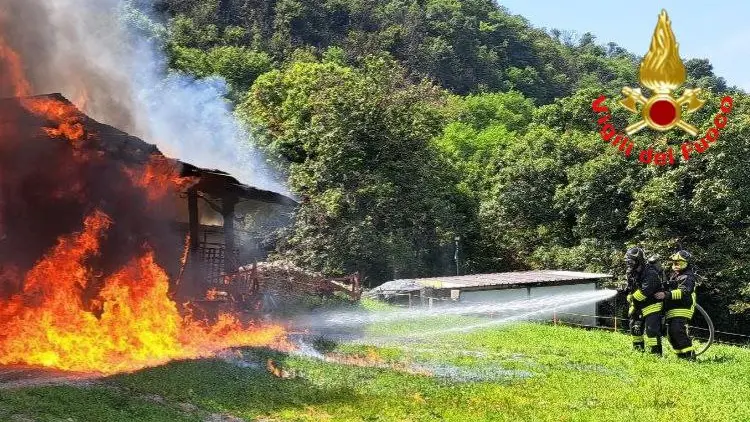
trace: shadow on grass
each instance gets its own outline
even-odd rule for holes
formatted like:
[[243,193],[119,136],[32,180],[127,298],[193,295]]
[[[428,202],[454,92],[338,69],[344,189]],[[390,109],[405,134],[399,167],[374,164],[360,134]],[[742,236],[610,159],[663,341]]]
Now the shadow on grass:
[[712,355],[709,357],[698,357],[696,364],[716,364],[736,362],[739,360],[734,356],[726,354],[719,354],[717,355]]
[[286,409],[300,409],[310,405],[332,404],[358,401],[358,397],[352,390],[340,386],[322,387],[311,383],[302,375],[287,379],[277,377],[269,373],[264,364],[270,358],[285,368],[288,355],[276,351],[260,348],[250,350],[256,361],[249,365],[240,365],[220,359],[211,359],[173,362],[160,367],[146,369],[133,373],[109,377],[106,382],[125,389],[132,395],[157,395],[171,402],[189,403],[211,412],[226,412],[245,417],[254,417]]

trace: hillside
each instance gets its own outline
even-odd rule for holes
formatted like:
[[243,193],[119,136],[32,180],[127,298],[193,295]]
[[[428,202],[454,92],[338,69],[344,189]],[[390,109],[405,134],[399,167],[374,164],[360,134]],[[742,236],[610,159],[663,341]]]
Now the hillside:
[[[661,360],[629,351],[628,337],[617,333],[522,323],[515,326],[386,347],[318,344],[334,362],[261,350],[245,350],[243,365],[236,364],[238,358],[180,362],[79,386],[36,387],[17,390],[0,390],[0,420],[141,421],[197,421],[276,420],[319,421],[383,420],[608,421],[636,420],[661,421],[737,421],[750,419],[750,385],[750,349],[716,345],[696,363],[685,363],[670,355]],[[277,360],[289,378],[274,378],[265,368],[268,357]]]
[[[746,94],[715,74],[708,58],[683,58],[688,87],[700,87],[705,106],[688,117],[702,135],[710,128],[723,96],[730,95],[734,100],[728,123],[710,149],[685,161],[679,151],[681,143],[695,140],[680,131],[661,133],[648,129],[630,137],[636,147],[628,158],[602,140],[591,103],[604,94],[617,129],[635,122],[637,117],[617,105],[622,87],[638,85],[638,65],[648,46],[637,52],[626,51],[611,40],[598,40],[580,27],[581,36],[573,36],[566,28],[542,30],[488,0],[405,2],[391,0],[359,1],[246,1],[161,0],[144,12],[125,15],[137,30],[163,42],[171,68],[196,77],[221,76],[227,80],[237,116],[253,129],[250,139],[286,177],[291,191],[303,200],[291,226],[276,235],[277,254],[299,266],[337,276],[359,271],[368,287],[398,278],[550,268],[623,274],[622,253],[634,244],[665,258],[681,247],[692,252],[703,279],[698,299],[722,330],[750,334],[750,249],[739,246],[750,243],[750,211],[745,154],[750,142]],[[651,146],[658,152],[676,148],[677,163],[670,166],[643,165],[637,157]]]

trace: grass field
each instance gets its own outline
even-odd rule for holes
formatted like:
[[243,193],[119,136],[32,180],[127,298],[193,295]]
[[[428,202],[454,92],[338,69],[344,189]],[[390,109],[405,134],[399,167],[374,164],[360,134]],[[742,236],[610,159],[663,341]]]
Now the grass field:
[[[679,362],[672,354],[660,359],[629,351],[628,337],[618,333],[524,323],[477,332],[384,345],[338,345],[319,341],[318,345],[338,362],[282,354],[268,350],[245,350],[244,361],[261,363],[244,367],[223,359],[178,362],[129,374],[115,376],[90,385],[40,387],[0,391],[0,421],[230,421],[241,420],[346,421],[350,420],[377,421],[479,421],[750,421],[750,349],[717,345],[696,363]],[[293,376],[287,379],[274,377],[264,368],[267,358],[274,359]],[[370,337],[412,329],[408,324],[373,328]]]

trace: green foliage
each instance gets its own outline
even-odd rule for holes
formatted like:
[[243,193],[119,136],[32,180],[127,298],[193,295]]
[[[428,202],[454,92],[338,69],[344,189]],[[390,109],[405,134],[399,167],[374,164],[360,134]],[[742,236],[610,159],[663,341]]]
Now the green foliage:
[[517,90],[543,104],[568,95],[577,88],[586,85],[591,77],[619,86],[634,79],[634,58],[615,45],[606,50],[593,44],[593,38],[582,40],[582,46],[565,45],[543,31],[533,28],[521,16],[513,16],[490,0],[430,0],[426,2],[391,0],[379,0],[375,2],[354,1],[273,0],[244,3],[223,0],[224,12],[214,2],[185,2],[181,0],[161,0],[158,7],[175,16],[171,23],[172,39],[177,47],[209,49],[218,45],[247,45],[256,50],[268,53],[278,62],[288,62],[296,49],[310,47],[321,53],[332,47],[340,48],[340,58],[345,58],[349,64],[362,64],[369,56],[391,55],[414,74],[429,77],[441,85],[459,94],[504,90]]
[[268,54],[243,47],[227,46],[218,46],[206,51],[197,48],[175,47],[172,51],[172,67],[195,75],[199,77],[220,76],[226,79],[236,91],[243,92],[247,91],[258,76],[272,69],[272,59]]
[[246,101],[239,107],[238,114],[257,126],[259,142],[273,155],[283,158],[288,164],[290,188],[303,199],[294,225],[283,247],[283,252],[301,265],[331,273],[363,271],[374,283],[394,276],[430,273],[441,267],[441,249],[449,242],[456,223],[451,197],[456,195],[445,166],[429,142],[441,127],[439,106],[443,100],[442,93],[429,83],[411,84],[394,62],[374,58],[361,71],[332,62],[295,62],[286,69],[269,72],[258,79]]

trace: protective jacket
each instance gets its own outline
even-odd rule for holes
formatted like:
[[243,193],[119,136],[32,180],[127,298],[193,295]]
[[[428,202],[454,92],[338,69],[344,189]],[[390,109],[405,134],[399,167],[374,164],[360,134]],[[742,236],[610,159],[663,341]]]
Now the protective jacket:
[[678,317],[691,319],[695,310],[696,298],[695,288],[696,286],[696,276],[692,268],[689,267],[684,270],[679,272],[674,272],[670,277],[666,285],[667,291],[665,292],[664,307],[665,315],[667,319]]
[[662,311],[663,307],[663,303],[653,297],[655,293],[662,290],[662,282],[661,275],[657,269],[653,264],[646,262],[640,272],[633,272],[628,275],[628,281],[629,291],[632,295],[634,311],[640,312],[643,317]]

